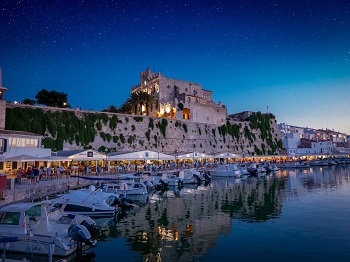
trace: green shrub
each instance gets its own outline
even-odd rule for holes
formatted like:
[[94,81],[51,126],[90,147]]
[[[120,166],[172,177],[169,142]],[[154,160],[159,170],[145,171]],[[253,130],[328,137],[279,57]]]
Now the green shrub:
[[154,127],[154,122],[153,118],[149,118],[149,126],[148,124],[149,128],[151,128],[153,131]]
[[114,143],[118,143],[119,137],[118,135],[114,136],[113,137],[113,141]]
[[159,121],[156,125],[157,128],[159,128],[160,132],[163,136],[165,139],[166,135],[166,128],[168,123],[167,119],[163,118],[160,123]]
[[187,125],[185,123],[182,125],[185,132],[186,134],[188,132]]
[[145,134],[148,141],[150,141],[150,131],[148,128],[148,130]]
[[123,134],[120,134],[119,136],[120,140],[124,145],[125,142],[125,138]]
[[141,116],[134,116],[133,119],[137,122],[143,122],[143,117]]

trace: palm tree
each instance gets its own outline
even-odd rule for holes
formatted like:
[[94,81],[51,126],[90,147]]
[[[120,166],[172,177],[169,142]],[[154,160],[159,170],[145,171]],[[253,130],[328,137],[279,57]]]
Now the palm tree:
[[141,91],[137,91],[139,92],[131,93],[129,98],[124,102],[118,110],[121,113],[127,113],[132,114],[130,113],[138,114],[142,115],[144,113],[140,110],[142,110],[142,106],[145,106],[146,110],[146,114],[148,117],[149,113],[149,106],[154,100],[154,96],[151,95],[146,92]]
[[113,105],[111,105],[107,108],[102,110],[102,112],[107,112],[118,113],[119,111],[117,107]]
[[132,107],[131,102],[129,97],[120,107],[119,109],[118,107],[118,112],[120,113],[131,114],[132,112]]
[[142,106],[145,106],[147,117],[149,114],[149,107],[150,103],[152,103],[154,99],[154,96],[151,95],[146,92],[141,91],[137,91],[139,92],[132,93],[130,97],[130,100],[132,105],[135,109],[135,114],[143,114],[142,110]]

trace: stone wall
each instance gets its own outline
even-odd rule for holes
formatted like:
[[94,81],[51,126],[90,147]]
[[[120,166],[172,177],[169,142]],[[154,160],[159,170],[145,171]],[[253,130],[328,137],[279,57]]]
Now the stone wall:
[[[90,145],[93,149],[98,149],[102,146],[118,151],[126,151],[149,150],[173,154],[176,152],[191,152],[195,151],[205,153],[216,153],[231,152],[239,154],[252,155],[257,149],[262,151],[266,154],[271,148],[263,137],[260,129],[251,129],[251,122],[231,122],[230,125],[234,125],[239,130],[237,138],[227,133],[224,136],[219,130],[219,125],[196,123],[190,121],[142,116],[106,113],[110,120],[113,115],[117,116],[119,121],[114,129],[109,128],[109,122],[105,123],[101,123],[103,127],[97,133],[94,140]],[[275,119],[271,118],[269,121],[270,130],[268,135],[274,146],[281,139]],[[35,107],[47,111],[59,111],[68,110],[74,112],[79,119],[83,118],[85,114],[97,113],[101,114],[101,112],[88,111],[47,107]],[[64,143],[64,150],[82,149],[81,146],[77,146],[74,141],[70,143],[66,140]],[[7,104],[8,107],[34,107],[31,106]],[[250,133],[253,138],[248,139],[247,132]],[[105,134],[109,134],[110,138],[109,142]],[[46,134],[50,135],[47,130]]]

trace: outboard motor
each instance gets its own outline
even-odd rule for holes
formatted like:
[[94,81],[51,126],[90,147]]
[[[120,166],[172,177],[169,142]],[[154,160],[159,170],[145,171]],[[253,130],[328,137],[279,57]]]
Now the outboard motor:
[[144,181],[145,186],[146,184],[147,189],[151,190],[155,188],[154,184],[150,181]]
[[199,175],[195,174],[192,176],[196,179],[197,183],[201,183],[201,177],[200,179]]
[[81,225],[71,225],[68,229],[68,236],[78,243],[78,245],[83,243],[92,247],[96,245],[96,241],[92,240],[91,234],[89,232],[85,226]]
[[160,178],[159,183],[160,187],[163,189],[167,189],[169,185],[168,184],[168,183],[161,179]]
[[119,205],[120,202],[119,201],[118,197],[113,195],[110,195],[107,199],[106,201],[109,206],[113,207]]
[[168,188],[168,183],[167,183],[163,180],[161,178],[155,186],[155,190],[158,191],[160,190],[161,191],[167,190]]
[[97,236],[99,234],[99,230],[97,226],[95,221],[89,217],[84,217],[84,220],[79,224],[85,226],[88,231],[89,231],[92,236]]
[[205,171],[203,175],[203,176],[205,180],[206,181],[210,181],[212,179],[211,175],[209,171]]
[[132,208],[133,206],[129,201],[125,195],[124,194],[120,194],[119,197],[119,202],[118,206],[121,208]]

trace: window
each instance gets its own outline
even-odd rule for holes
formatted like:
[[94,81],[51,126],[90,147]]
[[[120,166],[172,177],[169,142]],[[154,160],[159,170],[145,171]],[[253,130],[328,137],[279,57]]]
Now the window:
[[5,142],[4,144],[4,139],[0,139],[0,152],[4,152],[4,148],[5,150],[4,146]]
[[39,205],[37,205],[30,208],[30,209],[26,211],[26,215],[29,216],[33,216],[40,217],[41,215],[41,206]]
[[37,148],[38,146],[38,139],[22,138],[16,137],[13,137],[9,138],[9,146],[12,147],[26,147]]
[[19,224],[20,214],[19,212],[1,212],[0,215],[0,224],[13,225],[17,225]]

